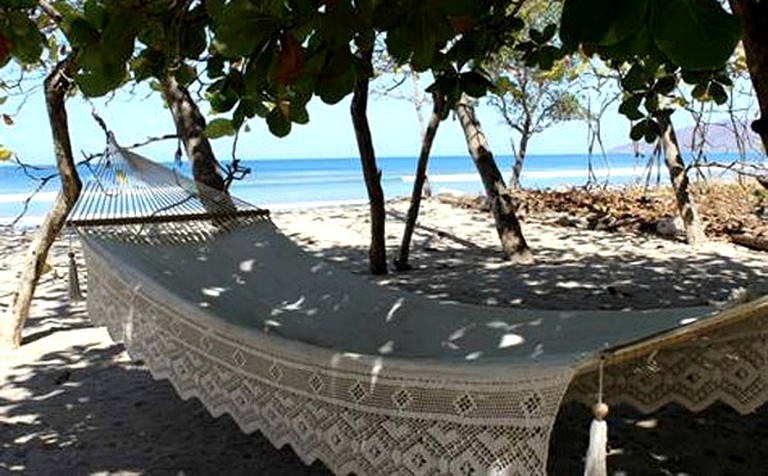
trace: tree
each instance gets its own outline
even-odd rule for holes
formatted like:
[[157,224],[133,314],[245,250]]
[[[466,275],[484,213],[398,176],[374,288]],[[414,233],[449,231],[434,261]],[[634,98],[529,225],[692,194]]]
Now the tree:
[[728,100],[726,90],[732,82],[724,72],[724,68],[739,39],[740,33],[736,19],[722,8],[717,0],[690,2],[683,0],[637,0],[607,4],[602,0],[565,0],[561,23],[561,35],[566,51],[574,51],[578,46],[587,51],[598,54],[614,67],[623,71],[621,85],[625,95],[618,110],[634,122],[630,134],[633,140],[645,139],[649,143],[661,137],[665,152],[666,160],[680,213],[685,225],[688,241],[693,244],[701,240],[704,235],[693,201],[688,192],[687,170],[680,154],[671,119],[674,109],[669,99],[681,80],[694,86],[693,96],[721,104]]
[[[369,124],[367,118],[367,104],[369,92],[369,77],[364,76],[356,78],[350,110],[358,145],[367,190],[370,202],[371,232],[371,244],[369,248],[369,268],[372,274],[377,275],[387,274],[387,268],[385,234],[385,222],[386,216],[383,190],[381,184],[381,172],[376,165],[375,154]],[[367,41],[360,49],[359,58],[370,67],[373,48],[372,41]]]
[[470,99],[465,94],[455,108],[465,134],[470,154],[482,179],[488,201],[489,201],[503,249],[508,259],[516,263],[526,264],[533,262],[533,256],[523,235],[521,227],[515,212],[516,208],[515,203],[496,164],[476,116],[475,111]]
[[423,132],[421,145],[410,203],[406,218],[406,222],[399,252],[394,264],[398,271],[403,271],[411,268],[409,264],[410,244],[418,216],[422,193],[427,177],[427,167],[432,145],[446,108],[445,99],[438,94],[433,94],[432,100],[433,108],[427,127]]
[[547,58],[543,68],[538,68],[525,53],[534,44],[545,44],[554,38],[556,31],[554,20],[560,15],[561,3],[536,0],[529,0],[521,7],[520,14],[529,30],[519,32],[517,42],[502,48],[492,56],[485,66],[491,71],[495,86],[487,100],[501,115],[505,124],[518,136],[517,144],[510,139],[515,160],[510,184],[513,188],[519,188],[521,174],[530,141],[533,136],[542,132],[554,124],[584,117],[585,112],[575,91],[581,69],[576,55],[556,60],[552,57],[552,65]]
[[520,188],[520,178],[530,141],[535,134],[539,134],[555,124],[584,117],[584,110],[577,95],[572,92],[577,75],[573,74],[568,59],[558,61],[550,71],[541,71],[527,66],[517,58],[515,52],[498,59],[492,69],[499,71],[493,93],[489,95],[489,103],[499,112],[507,126],[519,135],[516,147],[512,141],[515,160],[510,185],[514,188]]
[[751,79],[753,83],[760,107],[761,118],[752,123],[753,130],[760,135],[763,145],[763,149],[768,152],[768,3],[760,0],[729,0],[733,12],[739,17],[743,32],[743,43]]
[[[70,79],[77,68],[77,51],[72,51],[51,70],[44,82],[46,103],[53,135],[56,161],[62,184],[62,190],[43,222],[28,250],[21,277],[7,312],[0,324],[0,348],[18,348],[21,344],[21,333],[29,311],[37,283],[45,268],[48,252],[76,201],[81,189],[81,183],[74,164],[69,137],[64,101],[72,86]],[[45,51],[44,45],[50,45],[55,52],[49,54],[50,59],[58,55],[58,44],[54,41],[49,42],[45,35],[51,29],[51,22],[61,21],[58,12],[46,6],[39,11],[35,2],[21,2],[14,8],[0,9],[0,22],[4,27],[0,32],[0,68],[6,67],[13,58],[21,68],[40,66]]]

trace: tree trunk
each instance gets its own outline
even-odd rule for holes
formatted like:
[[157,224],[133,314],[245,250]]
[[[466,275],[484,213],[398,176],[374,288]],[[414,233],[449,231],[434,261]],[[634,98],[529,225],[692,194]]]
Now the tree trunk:
[[750,75],[760,107],[761,118],[752,124],[754,131],[760,135],[765,151],[768,152],[768,2],[764,0],[730,0],[731,7],[735,14],[740,17],[743,31],[743,42]]
[[689,181],[673,125],[670,118],[666,116],[660,116],[659,121],[662,132],[662,142],[666,164],[670,174],[670,178],[675,194],[677,207],[684,224],[686,237],[689,244],[694,245],[707,240],[694,202],[689,193]]
[[474,108],[466,95],[462,95],[462,99],[455,108],[465,134],[469,152],[481,177],[487,197],[489,201],[503,249],[508,259],[518,263],[529,263],[533,262],[533,256],[524,238],[520,224],[516,216],[514,201],[507,189],[475,114]]
[[46,216],[29,249],[18,285],[4,319],[0,324],[0,348],[18,348],[21,344],[22,330],[29,313],[33,296],[39,279],[43,272],[49,250],[65,223],[67,217],[79,197],[82,185],[76,169],[72,154],[65,102],[65,98],[72,85],[70,78],[74,76],[76,66],[73,52],[66,58],[59,62],[44,82],[47,109],[52,131],[57,168],[61,179],[62,189],[51,209]]
[[433,96],[433,110],[427,127],[423,134],[422,146],[420,151],[411,199],[410,205],[408,210],[405,228],[398,257],[395,261],[395,267],[398,271],[402,271],[410,269],[409,260],[410,244],[418,216],[423,187],[426,180],[426,174],[429,156],[433,142],[440,124],[442,115],[445,105],[445,100],[443,96],[435,93]]
[[511,187],[517,191],[520,187],[520,178],[527,153],[527,148],[530,137],[529,133],[522,134],[519,146],[518,151],[515,157],[515,163],[512,171],[513,173]]
[[[355,132],[366,186],[370,204],[371,230],[371,242],[369,250],[369,268],[371,273],[375,275],[387,274],[385,234],[385,219],[386,219],[383,190],[381,184],[381,172],[377,166],[370,128],[367,118],[367,103],[369,92],[369,78],[362,76],[357,78],[354,88],[350,111]],[[361,48],[360,59],[370,64],[372,57],[372,47]]]
[[218,164],[210,143],[204,133],[206,122],[186,88],[178,83],[174,77],[169,74],[159,79],[164,97],[168,104],[176,126],[177,133],[184,145],[188,157],[191,163],[193,176],[195,180],[217,190],[224,190],[224,181],[218,170]]
[[[185,86],[179,84],[171,74],[167,74],[159,80],[165,98],[173,117],[178,136],[184,145],[187,156],[191,164],[193,177],[196,182],[201,201],[208,212],[218,214],[228,214],[233,212],[235,207],[226,189],[225,181],[219,172],[218,165],[215,155],[208,139],[204,133],[206,122],[197,105],[193,100]],[[222,223],[221,218],[216,218],[214,223]]]

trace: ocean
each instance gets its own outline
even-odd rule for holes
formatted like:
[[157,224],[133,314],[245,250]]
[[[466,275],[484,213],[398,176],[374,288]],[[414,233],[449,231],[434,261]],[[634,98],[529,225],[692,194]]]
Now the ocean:
[[[274,209],[280,209],[366,202],[367,196],[359,158],[334,158],[330,159],[279,159],[245,160],[240,163],[252,171],[242,180],[234,182],[231,190],[233,195],[256,205]],[[40,222],[58,193],[59,185],[58,179],[54,177],[38,193],[31,195],[40,182],[30,178],[19,166],[3,165],[0,169],[0,224],[7,224],[23,213],[19,225],[34,225]],[[564,186],[579,186],[587,184],[589,157],[585,155],[531,155],[527,157],[521,180],[523,187],[540,189]],[[443,156],[430,158],[428,172],[429,182],[433,193],[450,191],[481,195],[483,187],[473,163],[468,156]],[[599,184],[618,186],[633,183],[645,183],[648,177],[648,158],[625,154],[593,155],[592,165]],[[382,184],[387,199],[411,195],[416,166],[416,157],[384,157],[377,160],[382,173]],[[506,180],[511,176],[512,157],[497,156],[496,161]],[[666,169],[655,164],[650,175],[651,182],[668,182]],[[37,178],[55,174],[55,167],[49,166],[29,172]],[[735,156],[723,155],[711,156],[709,160],[727,163]],[[181,172],[190,175],[188,165],[184,162],[180,165]],[[86,181],[90,173],[85,168],[81,173]],[[31,197],[24,212],[24,201]],[[754,156],[751,160],[765,160]]]

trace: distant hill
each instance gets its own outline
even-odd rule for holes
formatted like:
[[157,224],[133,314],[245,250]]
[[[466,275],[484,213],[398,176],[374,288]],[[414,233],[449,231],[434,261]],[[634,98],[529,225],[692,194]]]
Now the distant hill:
[[[738,153],[739,149],[732,124],[724,123],[707,124],[704,134],[705,140],[703,151],[710,153]],[[762,152],[762,145],[758,135],[753,132],[747,124],[737,124],[743,138],[744,148],[747,152]],[[629,143],[613,148],[608,152],[619,154],[632,154],[638,152],[647,154],[652,152],[655,144],[649,144],[644,141],[637,143]],[[684,153],[690,153],[694,128],[694,126],[676,130],[679,143]],[[701,131],[697,131],[697,137],[701,137]],[[696,144],[701,143],[701,139],[697,139]]]

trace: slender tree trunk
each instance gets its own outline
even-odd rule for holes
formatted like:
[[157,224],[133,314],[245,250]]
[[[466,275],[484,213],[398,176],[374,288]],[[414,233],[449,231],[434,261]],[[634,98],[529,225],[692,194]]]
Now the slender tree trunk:
[[530,137],[530,133],[524,133],[521,138],[518,150],[515,159],[515,163],[513,167],[513,171],[511,187],[517,191],[520,187],[520,179],[525,160],[527,153],[527,148]]
[[476,117],[474,109],[468,97],[464,95],[456,107],[456,111],[464,131],[469,151],[481,177],[485,191],[491,206],[503,250],[509,260],[519,263],[529,263],[533,262],[533,256],[523,235],[519,221],[516,216],[514,201],[506,187],[505,183],[491,152],[484,134]]
[[209,141],[204,134],[206,122],[197,105],[192,99],[187,89],[178,83],[174,77],[169,74],[160,79],[163,95],[172,114],[178,135],[184,145],[187,156],[191,163],[193,176],[196,181],[217,190],[224,190],[224,180],[218,169],[218,163]]
[[666,164],[670,174],[670,178],[675,194],[678,211],[683,221],[688,244],[695,245],[706,240],[702,224],[699,218],[696,206],[689,192],[689,181],[673,125],[670,118],[665,115],[658,119],[662,130],[662,141]]
[[51,126],[58,171],[61,179],[62,189],[36,235],[28,251],[21,277],[6,315],[0,325],[0,348],[18,348],[21,344],[22,329],[28,317],[33,296],[39,279],[43,272],[49,250],[64,225],[68,215],[79,197],[82,185],[76,169],[72,154],[65,102],[65,98],[72,85],[70,78],[74,75],[76,68],[73,52],[58,64],[45,80],[45,95],[49,119]]
[[426,174],[428,162],[432,145],[441,121],[442,114],[445,107],[445,100],[443,96],[435,93],[433,96],[433,110],[427,127],[423,134],[422,144],[418,161],[410,205],[408,210],[405,228],[398,257],[395,261],[395,266],[398,271],[402,271],[410,269],[409,260],[410,244],[418,216],[423,187],[426,180]]
[[760,106],[761,118],[753,123],[753,129],[760,135],[765,151],[768,152],[768,0],[730,0],[733,12],[740,17],[743,30],[743,41],[751,79],[753,83],[758,101]]
[[[225,181],[219,172],[218,163],[210,143],[204,133],[206,122],[197,105],[193,100],[186,87],[178,83],[172,75],[168,74],[159,79],[165,99],[173,116],[178,136],[184,145],[187,156],[191,163],[193,176],[196,182],[201,201],[208,212],[225,215],[233,212],[235,207],[226,189]],[[223,223],[218,217],[215,223]]]
[[[383,190],[381,184],[381,172],[377,166],[370,128],[367,118],[367,104],[369,92],[369,77],[358,77],[355,83],[350,111],[355,132],[370,204],[371,232],[371,242],[369,250],[369,268],[371,273],[375,275],[387,274],[385,234],[385,219],[386,219]],[[362,60],[370,64],[372,57],[372,47],[361,48],[360,56]]]

